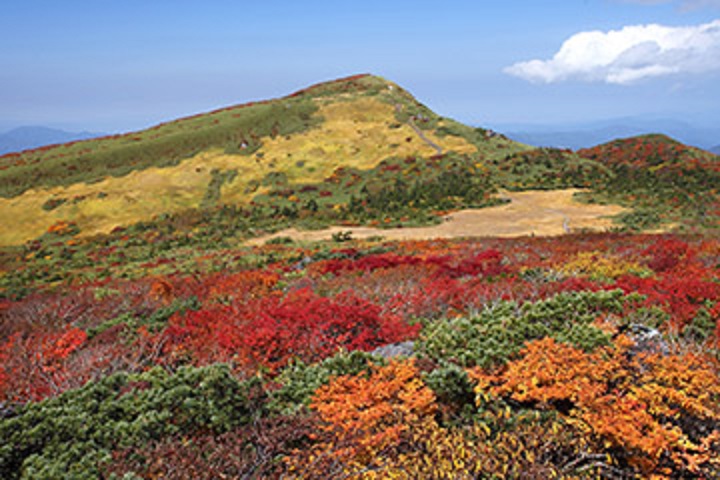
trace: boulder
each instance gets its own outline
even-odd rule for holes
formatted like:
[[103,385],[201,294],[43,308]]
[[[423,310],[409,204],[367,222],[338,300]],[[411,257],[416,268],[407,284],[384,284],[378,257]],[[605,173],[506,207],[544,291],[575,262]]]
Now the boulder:
[[414,343],[412,340],[403,342],[385,345],[377,348],[370,353],[384,358],[389,359],[401,356],[411,356],[414,351]]

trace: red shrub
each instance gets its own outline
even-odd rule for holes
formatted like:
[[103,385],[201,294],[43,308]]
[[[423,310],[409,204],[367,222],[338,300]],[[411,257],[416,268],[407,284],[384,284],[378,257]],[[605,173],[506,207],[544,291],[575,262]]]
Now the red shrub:
[[290,293],[286,298],[266,297],[247,304],[201,310],[174,317],[165,333],[168,339],[167,352],[174,356],[189,354],[196,363],[233,360],[245,366],[262,365],[271,369],[282,367],[293,357],[308,362],[318,361],[342,349],[353,350],[371,350],[381,345],[400,341],[416,333],[420,326],[409,326],[396,316],[382,314],[381,308],[346,291],[334,298],[319,297],[307,288]]
[[0,399],[24,402],[29,400],[38,401],[48,396],[60,393],[71,385],[76,386],[83,381],[78,372],[68,369],[68,359],[86,340],[85,332],[76,328],[70,328],[56,332],[36,331],[24,336],[19,333],[12,336],[0,345]]
[[654,243],[642,253],[649,256],[648,266],[657,273],[661,273],[676,269],[684,261],[689,261],[691,254],[688,244],[678,239],[670,238],[663,238]]

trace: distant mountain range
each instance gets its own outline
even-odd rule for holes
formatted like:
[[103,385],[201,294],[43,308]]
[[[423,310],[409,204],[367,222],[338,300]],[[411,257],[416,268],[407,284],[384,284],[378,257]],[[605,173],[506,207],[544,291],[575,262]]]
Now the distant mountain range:
[[720,145],[719,145],[710,149],[711,152],[716,154],[719,155],[720,155]]
[[5,133],[0,133],[0,155],[7,153],[20,151],[52,144],[66,143],[71,141],[89,139],[104,135],[103,133],[91,132],[69,132],[62,130],[40,126],[24,126],[9,131]]
[[614,139],[657,133],[667,135],[687,144],[718,153],[720,134],[720,128],[705,126],[698,126],[685,122],[669,119],[663,119],[636,117],[629,117],[572,125],[543,126],[528,124],[518,124],[498,125],[493,127],[514,140],[534,146],[578,149],[587,148],[604,143]]

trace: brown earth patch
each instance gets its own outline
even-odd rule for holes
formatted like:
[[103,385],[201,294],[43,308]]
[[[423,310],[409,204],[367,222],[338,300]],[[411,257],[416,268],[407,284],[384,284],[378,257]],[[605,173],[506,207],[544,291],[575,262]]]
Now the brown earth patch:
[[318,241],[331,239],[333,234],[350,231],[353,238],[365,238],[375,236],[381,236],[389,240],[473,237],[514,237],[534,235],[543,236],[554,236],[583,230],[604,231],[613,227],[611,217],[624,212],[625,208],[615,205],[596,205],[581,203],[574,199],[574,194],[581,191],[580,188],[548,191],[504,192],[500,195],[511,202],[497,207],[461,210],[448,215],[442,224],[427,227],[382,229],[369,227],[346,227],[336,226],[320,230],[300,230],[292,228],[250,240],[246,245],[260,245],[274,238],[287,237],[300,241]]

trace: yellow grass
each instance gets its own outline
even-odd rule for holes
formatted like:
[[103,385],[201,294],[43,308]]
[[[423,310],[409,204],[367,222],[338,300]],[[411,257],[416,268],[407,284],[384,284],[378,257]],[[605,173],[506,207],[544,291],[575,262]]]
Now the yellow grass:
[[[285,172],[291,182],[319,182],[331,174],[339,165],[365,169],[374,167],[383,159],[392,156],[431,155],[436,152],[407,125],[389,128],[396,123],[393,106],[368,97],[344,101],[320,100],[318,115],[326,119],[319,127],[286,137],[264,138],[262,148],[253,155],[227,155],[221,148],[205,151],[172,167],[147,169],[133,172],[123,177],[109,177],[97,183],[28,190],[24,194],[10,199],[0,198],[0,245],[14,245],[36,238],[58,221],[75,221],[81,229],[82,236],[108,232],[117,226],[123,226],[150,219],[159,213],[172,213],[199,206],[210,182],[212,169],[227,170],[236,169],[238,174],[235,180],[224,185],[221,192],[221,202],[241,204],[250,200],[257,192],[248,192],[248,185],[263,178],[272,171]],[[475,152],[476,148],[460,137],[439,137],[427,132],[428,139],[448,150],[467,153]],[[70,201],[51,211],[42,210],[42,206],[48,199],[86,197],[74,204]]]

